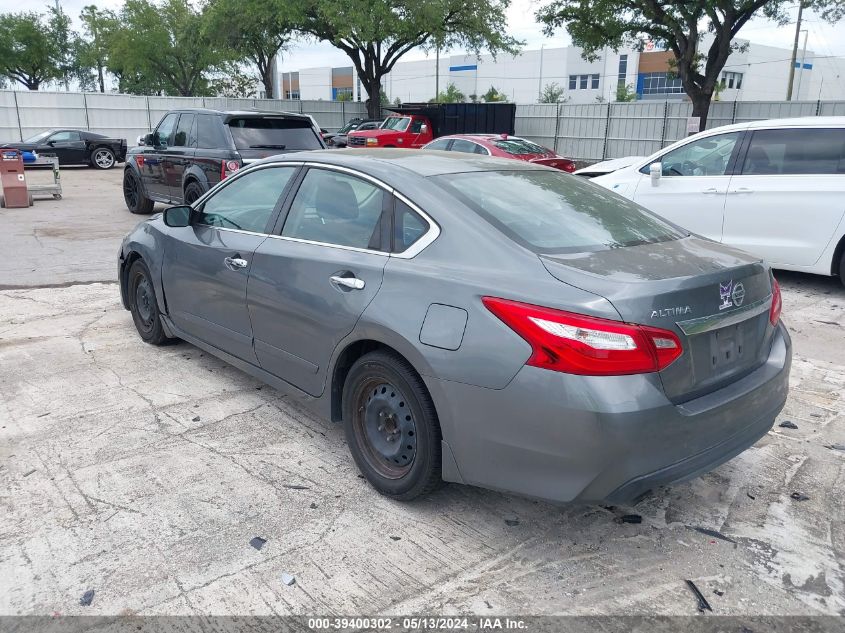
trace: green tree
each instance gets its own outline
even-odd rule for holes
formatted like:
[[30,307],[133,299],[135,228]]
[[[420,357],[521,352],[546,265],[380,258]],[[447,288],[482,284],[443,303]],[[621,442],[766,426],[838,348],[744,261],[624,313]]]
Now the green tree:
[[436,98],[431,100],[431,102],[450,103],[459,103],[467,101],[466,96],[456,87],[454,83],[449,83],[445,91],[441,91]]
[[540,95],[539,102],[547,104],[555,103],[559,103],[565,100],[564,97],[564,88],[560,86],[557,82],[553,82],[545,85]]
[[34,12],[21,12],[0,15],[0,73],[12,80],[20,83],[30,90],[38,90],[44,83],[62,78],[64,74],[64,53],[57,39],[56,28],[63,26],[52,19],[45,19],[45,15]]
[[632,102],[637,100],[637,94],[632,84],[627,84],[622,83],[617,85],[615,97],[615,102]]
[[[677,74],[693,105],[693,116],[700,117],[700,129],[705,129],[710,103],[722,70],[729,56],[737,47],[734,39],[745,24],[756,15],[762,15],[784,25],[788,20],[789,0],[554,0],[537,11],[537,19],[545,25],[545,33],[552,34],[558,27],[566,27],[575,44],[583,48],[585,57],[594,60],[605,46],[617,50],[622,46],[642,47],[647,39],[667,48],[674,54]],[[802,0],[805,7],[818,9],[827,20],[834,20],[841,16],[843,0]],[[708,33],[714,38],[706,52],[699,52],[703,36]]]
[[255,98],[257,78],[251,73],[247,72],[236,62],[229,61],[223,64],[213,72],[209,74],[209,92],[216,96],[236,98]]
[[430,46],[435,37],[442,49],[459,46],[476,53],[483,48],[494,54],[501,51],[515,52],[520,42],[505,34],[507,25],[506,12],[510,0],[303,0],[303,15],[300,28],[304,33],[329,42],[344,52],[350,58],[361,81],[369,96],[368,105],[369,116],[376,118],[381,110],[380,87],[382,78],[390,72],[397,61],[414,48]]
[[210,94],[209,80],[211,74],[231,59],[231,52],[226,45],[212,35],[207,14],[204,10],[198,10],[187,0],[164,0],[159,5],[147,0],[126,0],[119,14],[120,25],[108,39],[108,69],[118,77],[121,91],[148,94],[162,92],[183,97]]
[[233,51],[233,58],[237,60],[247,59],[257,68],[267,98],[275,98],[275,82],[273,62],[279,52],[285,49],[291,37],[297,15],[292,8],[294,5],[286,0],[212,0],[208,7],[210,33],[225,43]]
[[504,102],[508,100],[507,96],[499,91],[492,84],[485,94],[481,95],[481,99],[485,102],[489,103],[492,102]]
[[100,92],[105,92],[105,75],[108,64],[108,40],[110,36],[118,27],[117,17],[111,10],[100,10],[96,5],[88,5],[83,8],[80,14],[83,30],[83,37],[78,49],[78,58],[80,67],[92,69],[96,76],[97,85]]

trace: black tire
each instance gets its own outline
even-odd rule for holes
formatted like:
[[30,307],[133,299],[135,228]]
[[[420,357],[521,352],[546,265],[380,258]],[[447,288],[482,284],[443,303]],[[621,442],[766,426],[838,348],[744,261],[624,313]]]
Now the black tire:
[[191,205],[206,192],[198,182],[191,180],[185,187],[183,200],[184,204]]
[[840,261],[839,270],[839,275],[841,283],[845,286],[845,251],[843,251]]
[[409,363],[399,355],[386,351],[375,351],[361,357],[351,367],[344,384],[342,406],[346,439],[351,453],[359,469],[374,488],[383,495],[402,501],[409,501],[428,494],[442,485],[441,464],[441,433],[436,411],[424,383]]
[[90,162],[93,167],[104,170],[111,169],[116,163],[116,158],[114,153],[109,147],[96,147],[91,153],[91,157]]
[[130,212],[134,214],[148,214],[152,212],[154,206],[154,202],[144,196],[141,182],[138,176],[130,169],[125,169],[123,179],[123,190],[125,203]]
[[4,208],[6,207],[5,198],[4,196],[0,195],[0,208]]
[[132,265],[128,274],[127,285],[130,310],[137,330],[144,342],[154,345],[161,345],[171,340],[165,333],[161,320],[161,314],[158,308],[154,287],[149,271],[142,260],[136,260]]

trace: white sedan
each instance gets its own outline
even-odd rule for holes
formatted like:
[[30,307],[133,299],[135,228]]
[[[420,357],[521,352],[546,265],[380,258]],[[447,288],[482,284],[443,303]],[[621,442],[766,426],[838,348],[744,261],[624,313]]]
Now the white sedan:
[[692,136],[609,174],[596,177],[591,180],[636,202],[693,232],[763,257],[775,268],[838,276],[845,282],[845,117],[809,117],[742,123],[716,128]]

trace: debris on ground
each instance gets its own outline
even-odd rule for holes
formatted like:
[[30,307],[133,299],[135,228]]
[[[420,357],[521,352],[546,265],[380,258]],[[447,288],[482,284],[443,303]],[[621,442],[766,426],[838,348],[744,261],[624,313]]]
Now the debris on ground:
[[701,527],[697,526],[689,526],[688,524],[687,528],[705,535],[720,539],[731,543],[736,544],[736,541],[729,537],[716,530]]
[[619,522],[623,523],[638,524],[642,523],[642,516],[635,514],[624,515],[618,518]]
[[284,585],[289,586],[295,584],[296,580],[294,576],[286,572],[281,572],[281,580]]
[[316,503],[312,502],[311,503],[309,507],[311,509],[317,509],[318,507]]
[[707,610],[712,612],[712,608],[704,597],[703,595],[692,580],[687,579],[685,581],[690,590],[695,596],[698,602],[698,609],[701,613]]
[[790,494],[791,498],[797,501],[805,501],[810,499],[811,498],[803,493],[797,491]]
[[201,420],[200,416],[195,416],[192,420],[193,422],[197,422]]
[[23,476],[24,478],[29,476],[37,471],[37,469],[31,469],[31,470],[23,474]]
[[390,536],[391,540],[396,541],[402,540],[401,539],[401,537],[397,536]]
[[43,413],[38,415],[37,417],[40,418],[45,417],[51,414],[52,413],[51,411],[49,412]]
[[82,606],[90,606],[92,603],[94,598],[95,592],[92,588],[89,590],[85,591],[80,600],[79,603]]
[[833,443],[835,444],[826,445],[825,447],[832,450],[843,451],[845,451],[845,444],[837,443]]
[[782,428],[795,429],[799,428],[798,427],[794,422],[787,420],[782,422],[778,425],[778,426]]
[[256,536],[249,541],[249,544],[257,550],[261,550],[266,543],[266,539]]
[[755,496],[748,492],[746,492],[747,497],[751,499],[752,500],[756,500],[756,496]]
[[287,489],[298,490],[306,490],[310,489],[309,487],[300,485],[292,484],[283,484],[282,486]]
[[510,515],[504,519],[505,524],[509,526],[515,526],[519,525],[519,519],[518,517],[514,515]]
[[716,595],[720,597],[724,595],[725,592],[723,590],[715,589],[714,588],[713,593]]

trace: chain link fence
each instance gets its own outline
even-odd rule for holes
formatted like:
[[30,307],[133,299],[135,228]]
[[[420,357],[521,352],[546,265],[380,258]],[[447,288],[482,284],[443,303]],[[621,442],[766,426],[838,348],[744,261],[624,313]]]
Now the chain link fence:
[[357,102],[222,98],[139,96],[121,94],[25,91],[0,91],[0,140],[22,140],[49,128],[65,128],[86,129],[113,137],[127,139],[130,146],[135,145],[137,137],[151,131],[166,112],[181,108],[207,108],[221,110],[250,110],[303,113],[313,116],[319,126],[329,131],[336,131],[352,117],[367,117],[365,104]]

